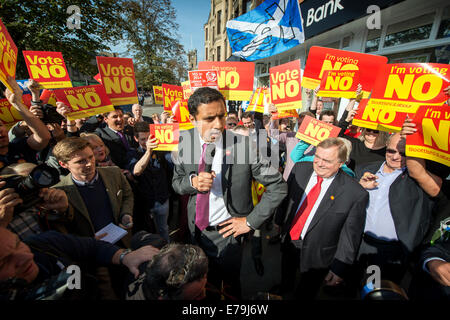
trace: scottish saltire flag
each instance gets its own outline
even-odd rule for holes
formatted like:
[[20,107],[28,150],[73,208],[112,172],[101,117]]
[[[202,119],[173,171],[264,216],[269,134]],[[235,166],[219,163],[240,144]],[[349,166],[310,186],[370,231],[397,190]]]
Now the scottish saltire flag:
[[264,58],[280,53],[304,42],[304,34],[300,12],[297,0],[267,0],[253,10],[233,20],[228,21],[226,25],[229,42],[234,56],[240,57],[248,61],[252,61]]

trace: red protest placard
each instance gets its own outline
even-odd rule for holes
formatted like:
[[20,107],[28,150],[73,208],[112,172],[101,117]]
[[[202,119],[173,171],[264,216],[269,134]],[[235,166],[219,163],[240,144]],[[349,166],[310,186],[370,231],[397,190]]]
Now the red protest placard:
[[441,105],[449,98],[443,91],[446,87],[450,85],[449,65],[444,64],[426,63],[404,63],[402,64],[389,64],[384,66],[380,71],[370,99],[364,109],[359,107],[358,113],[352,123],[356,125],[386,131],[400,131],[404,120],[407,114],[413,116],[420,105]]
[[179,100],[183,100],[183,89],[181,86],[171,85],[163,83],[162,85],[163,93],[163,101],[164,111],[168,111],[171,115],[172,111],[172,103],[175,101]]
[[42,87],[48,89],[73,87],[61,52],[37,51],[23,51],[23,54],[30,78],[36,80]]
[[334,71],[328,70],[325,71],[320,84],[320,89],[317,95],[323,97],[334,97],[351,99],[352,98],[356,98],[356,92],[359,82],[359,71]]
[[93,78],[98,82],[101,84],[102,82],[101,78],[100,73],[97,73]]
[[90,86],[86,86],[64,89],[57,89],[53,91],[58,101],[60,101],[71,108],[72,110],[67,116],[67,120],[73,120],[91,116],[112,111],[114,111],[114,107],[111,102],[103,86],[101,85],[94,85]]
[[284,111],[277,111],[276,113],[272,113],[271,119],[275,120],[285,118],[294,117],[298,118],[299,116],[296,110],[286,110]]
[[163,91],[162,86],[153,86],[154,98],[154,103],[159,105],[163,105]]
[[[0,122],[7,127],[8,131],[16,122],[23,120],[23,118],[20,114],[18,110],[11,105],[7,99],[0,99]],[[27,94],[22,96],[22,101],[29,109],[31,105],[31,98],[32,100],[31,94]]]
[[152,136],[156,137],[158,143],[158,147],[153,150],[159,151],[157,150],[164,151],[174,151],[178,150],[179,136],[179,123],[173,123],[171,124],[150,124],[150,132]]
[[185,100],[177,100],[173,102],[172,107],[172,114],[173,112],[175,122],[179,124],[179,127],[180,131],[187,130],[188,130],[194,127],[192,123],[190,122],[189,117],[188,104],[187,100],[183,99]]
[[323,74],[326,70],[343,71],[360,70],[360,77],[359,81],[362,86],[364,99],[368,97],[375,83],[378,70],[387,63],[388,59],[386,57],[368,54],[329,48],[314,46],[310,49],[307,59],[302,81],[302,86],[310,89],[314,89],[320,85]]
[[193,71],[189,71],[189,79],[191,91],[193,92],[197,89],[201,87],[210,87],[214,88],[218,90],[218,75],[216,70],[197,70]]
[[7,77],[10,76],[15,78],[16,70],[17,59],[18,49],[7,30],[0,18],[0,80],[10,91],[14,91],[7,82]]
[[218,73],[218,86],[220,91],[224,96],[226,100],[249,101],[253,91],[254,74],[255,64],[252,62],[227,62],[203,61],[198,63],[198,68],[202,70],[216,70]]
[[137,104],[138,102],[137,91],[134,68],[132,59],[128,58],[104,57],[96,56],[99,72],[101,77],[101,81],[112,104],[116,106],[131,104]]
[[282,111],[302,108],[300,63],[300,60],[296,60],[274,67],[270,68],[270,86],[272,103],[276,106],[279,111]]
[[450,107],[446,105],[440,106],[435,106],[425,105],[419,107],[413,120],[416,125],[417,131],[413,134],[406,137],[406,155],[409,156],[427,159],[441,163],[447,166],[450,166],[450,152],[449,148],[450,130]]
[[341,128],[331,125],[316,119],[309,116],[305,116],[300,126],[296,135],[297,138],[315,146],[316,146],[322,141],[328,138],[338,136]]

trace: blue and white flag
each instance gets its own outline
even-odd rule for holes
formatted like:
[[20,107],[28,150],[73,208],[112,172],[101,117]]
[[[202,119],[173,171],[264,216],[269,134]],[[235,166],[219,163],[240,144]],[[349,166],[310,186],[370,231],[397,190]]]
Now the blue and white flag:
[[252,61],[268,57],[285,51],[304,42],[304,34],[300,12],[297,0],[267,0],[253,10],[232,20],[228,21],[226,25],[229,42],[234,56],[240,57],[248,61]]

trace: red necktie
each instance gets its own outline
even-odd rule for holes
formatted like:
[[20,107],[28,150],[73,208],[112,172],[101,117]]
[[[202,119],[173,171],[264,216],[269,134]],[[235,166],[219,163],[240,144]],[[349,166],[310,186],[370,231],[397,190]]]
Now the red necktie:
[[[205,193],[197,193],[196,202],[196,214],[195,223],[198,228],[202,231],[209,225],[209,198],[210,192]],[[205,156],[207,144],[205,142],[202,147],[202,154],[199,163],[198,171],[199,173],[204,171],[206,162],[205,160]]]
[[317,176],[317,182],[310,191],[304,200],[301,206],[297,212],[292,224],[291,228],[290,233],[291,240],[297,240],[299,239],[307,219],[320,193],[321,189],[321,184],[324,178]]

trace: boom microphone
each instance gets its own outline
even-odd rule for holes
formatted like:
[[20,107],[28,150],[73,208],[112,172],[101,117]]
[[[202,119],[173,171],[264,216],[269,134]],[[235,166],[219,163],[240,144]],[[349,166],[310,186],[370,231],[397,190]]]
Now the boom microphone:
[[213,159],[215,155],[215,151],[216,145],[213,143],[211,143],[207,145],[205,152],[205,172],[210,173],[211,173],[212,169],[212,165]]

